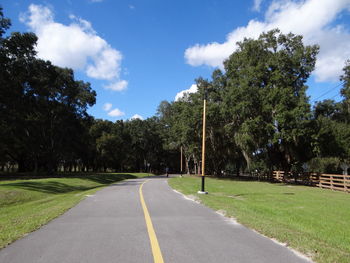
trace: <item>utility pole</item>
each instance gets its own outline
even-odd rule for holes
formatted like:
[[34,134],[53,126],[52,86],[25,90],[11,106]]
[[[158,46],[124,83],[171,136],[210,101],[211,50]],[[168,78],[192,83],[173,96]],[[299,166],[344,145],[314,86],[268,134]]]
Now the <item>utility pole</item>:
[[203,126],[202,131],[203,129],[202,140],[202,165],[201,186],[201,190],[197,192],[200,194],[207,194],[209,193],[205,191],[205,153],[206,129],[206,108],[207,92],[207,88],[204,88],[203,110]]

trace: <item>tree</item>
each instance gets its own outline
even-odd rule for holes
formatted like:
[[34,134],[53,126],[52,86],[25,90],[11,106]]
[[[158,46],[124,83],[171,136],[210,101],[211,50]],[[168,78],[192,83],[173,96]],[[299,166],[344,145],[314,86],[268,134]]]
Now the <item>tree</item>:
[[[350,116],[350,60],[347,60],[343,69],[344,73],[340,78],[340,79],[343,83],[343,87],[341,90],[341,95],[343,96],[344,100],[343,99],[343,104],[346,110],[347,115]],[[349,123],[350,118],[348,118],[347,120]]]
[[0,42],[2,39],[3,34],[7,31],[6,30],[11,26],[11,22],[10,19],[4,17],[3,10],[3,9],[0,5]]
[[314,115],[316,126],[315,132],[314,149],[315,158],[311,160],[311,166],[319,172],[330,172],[335,173],[339,172],[341,166],[345,167],[350,164],[350,114],[349,110],[350,88],[350,63],[348,59],[344,68],[344,74],[339,78],[343,82],[343,86],[340,92],[343,97],[343,101],[337,102],[330,100],[325,100],[316,104],[314,108]]
[[162,102],[158,110],[158,115],[162,124],[165,126],[164,140],[166,143],[165,148],[173,151],[177,151],[180,155],[180,147],[182,147],[185,160],[185,168],[188,174],[190,171],[190,164],[191,160],[195,162],[197,166],[200,158],[200,142],[201,127],[200,123],[201,119],[201,110],[202,104],[198,102],[198,98],[191,95],[184,98],[184,99],[170,103]]
[[229,120],[228,128],[235,143],[240,147],[249,168],[255,158],[266,158],[265,162],[268,168],[281,168],[288,171],[295,165],[303,162],[310,158],[307,153],[310,147],[306,138],[310,135],[309,122],[311,115],[307,97],[305,93],[307,88],[305,84],[314,68],[319,46],[303,46],[302,37],[291,34],[283,35],[276,29],[261,35],[257,40],[247,39],[238,43],[238,49],[224,63],[227,79],[227,87],[223,97],[225,118]]
[[[36,171],[41,170],[50,173],[54,172],[60,163],[67,159],[67,155],[72,159],[72,153],[78,153],[81,147],[79,143],[81,141],[79,135],[83,129],[82,121],[89,117],[86,111],[88,107],[94,105],[96,93],[91,89],[90,84],[75,80],[73,70],[56,67],[48,61],[37,59],[35,49],[37,38],[34,33],[13,33],[8,37],[2,38],[0,44],[0,124],[1,130],[0,137],[0,144],[2,148],[2,156],[16,162],[20,171]],[[2,10],[0,10],[0,29],[1,36],[9,25],[9,21],[3,18]]]
[[161,137],[162,127],[160,124],[159,119],[154,117],[143,120],[137,119],[126,122],[126,127],[128,132],[131,139],[130,148],[128,159],[129,170],[143,171],[147,171],[147,164],[150,164],[153,171],[159,171],[164,170],[166,163],[166,154],[163,148],[163,138]]
[[123,169],[129,147],[128,142],[130,142],[129,134],[128,134],[123,121],[117,121],[111,125],[111,128],[110,132],[102,132],[101,137],[97,138],[96,142],[97,148],[99,152],[104,163],[104,169],[106,172],[106,168],[112,168],[115,172],[123,171]]

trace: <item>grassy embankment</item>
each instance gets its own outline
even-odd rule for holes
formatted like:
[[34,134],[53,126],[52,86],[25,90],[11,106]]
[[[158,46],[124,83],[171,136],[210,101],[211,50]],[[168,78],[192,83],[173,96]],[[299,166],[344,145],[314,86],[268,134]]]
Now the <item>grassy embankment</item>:
[[206,190],[210,193],[206,195],[197,195],[200,185],[200,178],[187,177],[169,179],[169,185],[187,195],[193,195],[205,205],[215,210],[224,210],[228,216],[236,218],[238,222],[267,236],[274,238],[307,255],[317,262],[350,262],[350,194],[311,187],[260,182],[251,182],[206,178]]
[[60,178],[52,178],[38,179],[22,180],[0,181],[0,248],[4,247],[8,244],[45,224],[49,221],[62,214],[67,210],[75,205],[87,195],[92,194],[103,187],[122,180],[147,176],[147,174],[134,173],[116,174],[107,173],[109,174],[83,174],[81,175],[67,174]]

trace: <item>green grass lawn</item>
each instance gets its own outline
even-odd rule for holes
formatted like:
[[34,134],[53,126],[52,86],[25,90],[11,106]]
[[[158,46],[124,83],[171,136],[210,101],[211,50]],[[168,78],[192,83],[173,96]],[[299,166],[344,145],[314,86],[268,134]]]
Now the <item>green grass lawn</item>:
[[198,195],[197,192],[200,188],[200,178],[192,177],[172,178],[168,183],[175,189],[180,191],[187,195],[196,196],[205,205],[215,210],[225,210],[227,216],[236,218],[238,222],[263,234],[284,243],[310,257],[317,262],[350,262],[350,194],[311,187],[260,182],[253,182],[206,178],[206,190],[210,193],[206,195]]
[[66,174],[61,178],[32,179],[28,180],[22,180],[0,181],[0,248],[4,247],[8,244],[45,224],[49,221],[60,215],[86,197],[86,195],[94,193],[102,187],[122,180],[147,176],[148,174],[137,173],[115,174],[108,173],[104,174],[92,174],[72,175]]

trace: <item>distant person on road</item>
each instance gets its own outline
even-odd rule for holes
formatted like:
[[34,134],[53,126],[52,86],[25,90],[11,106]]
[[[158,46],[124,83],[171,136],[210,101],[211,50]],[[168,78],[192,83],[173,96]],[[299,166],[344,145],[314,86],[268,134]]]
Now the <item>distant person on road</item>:
[[165,170],[166,174],[166,177],[169,177],[169,168],[167,166]]

